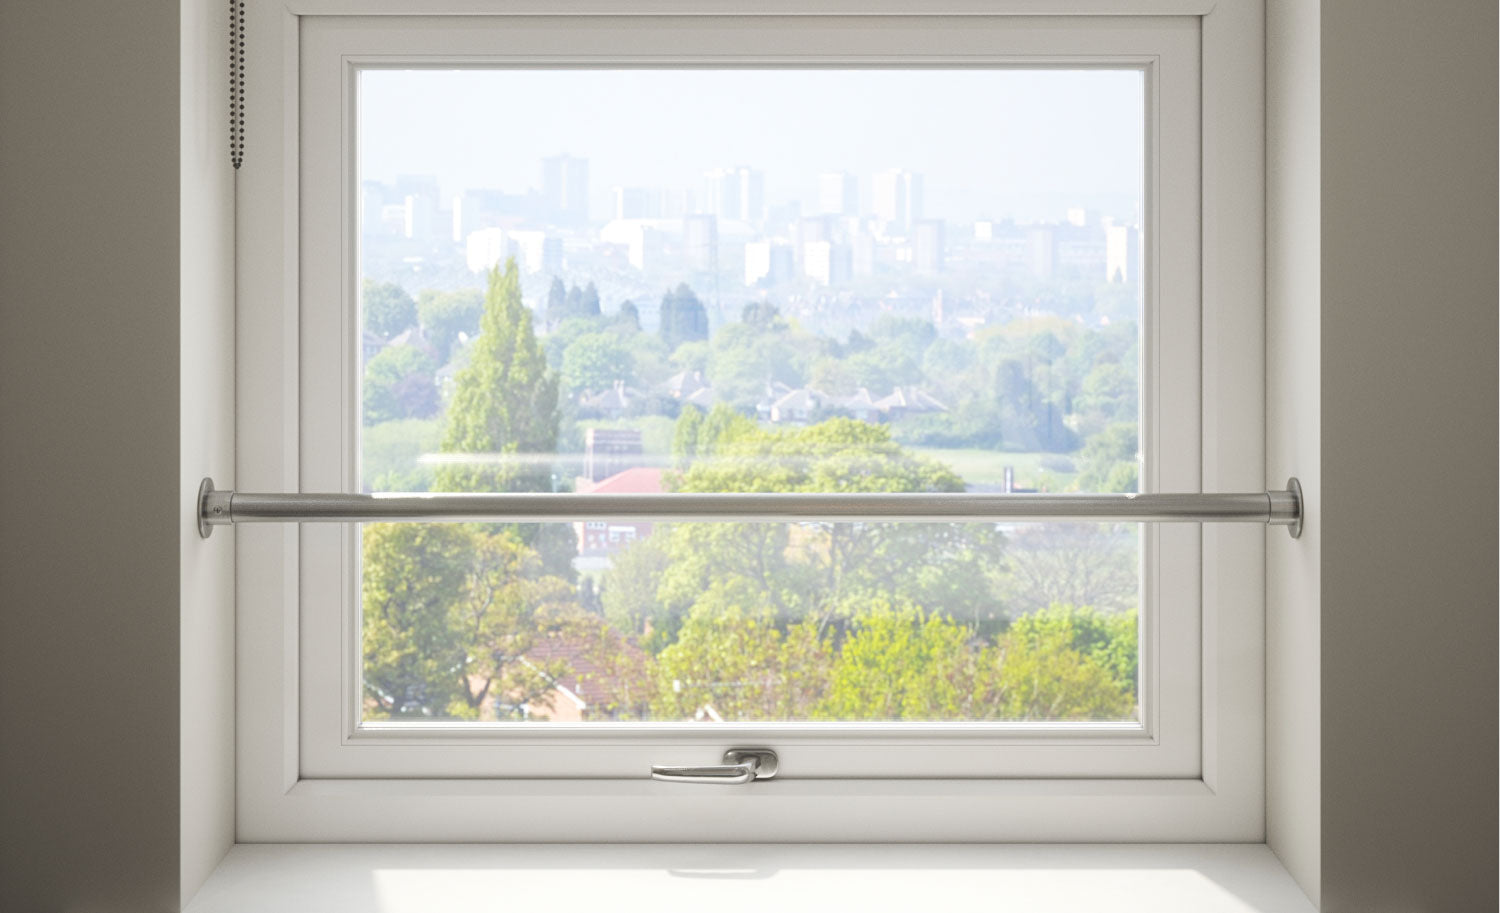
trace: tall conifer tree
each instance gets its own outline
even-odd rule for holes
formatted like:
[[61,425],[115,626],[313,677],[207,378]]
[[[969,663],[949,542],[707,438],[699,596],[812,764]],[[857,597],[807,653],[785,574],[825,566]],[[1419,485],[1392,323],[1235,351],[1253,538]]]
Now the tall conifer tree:
[[480,332],[468,365],[457,374],[442,444],[443,452],[496,455],[502,458],[492,461],[444,465],[436,474],[435,490],[454,492],[551,491],[550,473],[545,467],[504,459],[510,455],[555,453],[558,428],[558,382],[547,368],[544,353],[535,336],[531,314],[522,301],[517,265],[513,259],[491,271]]

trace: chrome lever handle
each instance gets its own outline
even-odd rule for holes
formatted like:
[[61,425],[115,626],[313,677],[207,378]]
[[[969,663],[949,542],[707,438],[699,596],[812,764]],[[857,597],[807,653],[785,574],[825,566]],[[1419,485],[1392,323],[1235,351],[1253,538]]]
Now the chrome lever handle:
[[769,749],[730,749],[725,752],[723,765],[689,766],[652,765],[651,779],[680,783],[701,783],[727,785],[745,784],[757,779],[771,779],[777,774],[778,760],[775,752]]
[[755,779],[758,762],[752,759],[743,763],[731,765],[679,766],[653,765],[651,769],[652,779],[680,783],[703,783],[733,785],[747,783]]

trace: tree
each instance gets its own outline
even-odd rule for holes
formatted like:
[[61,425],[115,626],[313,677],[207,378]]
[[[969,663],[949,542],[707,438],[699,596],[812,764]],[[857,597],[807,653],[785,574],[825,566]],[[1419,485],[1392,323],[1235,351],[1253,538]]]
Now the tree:
[[610,569],[606,571],[600,596],[604,615],[607,621],[622,633],[635,638],[649,651],[656,652],[676,638],[682,620],[660,606],[657,595],[661,578],[667,567],[668,559],[661,536],[652,536],[636,542],[628,548],[612,556]]
[[362,286],[361,309],[365,329],[383,338],[389,338],[417,324],[417,304],[402,287],[394,283],[365,279]]
[[[978,627],[997,623],[987,568],[999,557],[1001,540],[991,527],[975,524],[832,523],[769,524],[687,523],[671,526],[667,548],[671,559],[659,595],[664,605],[689,605],[715,581],[740,580],[762,594],[782,620],[812,619],[823,629],[843,630],[849,622],[847,596],[895,594]],[[945,466],[902,450],[883,427],[838,417],[801,429],[767,431],[721,404],[696,428],[694,460],[676,483],[677,490],[705,492],[920,492],[963,491],[963,482]],[[697,420],[679,418],[680,425]]]
[[1117,686],[1134,695],[1138,686],[1139,630],[1138,612],[1133,608],[1124,611],[1104,612],[1091,606],[1056,603],[1044,609],[1017,619],[1008,632],[1011,636],[1022,636],[1037,639],[1046,637],[1050,633],[1060,633],[1070,648],[1085,656],[1107,671]]
[[597,332],[578,336],[564,351],[561,367],[561,382],[568,396],[608,389],[617,381],[633,382],[634,359],[630,350],[613,333]]
[[882,341],[872,348],[855,354],[844,361],[844,370],[851,377],[854,387],[864,387],[880,395],[888,394],[895,386],[916,384],[922,380],[920,353],[894,342]]
[[544,314],[545,323],[548,328],[554,327],[561,323],[567,316],[567,289],[561,279],[554,276],[550,284]]
[[722,581],[701,595],[686,618],[675,642],[656,656],[657,695],[651,706],[657,719],[695,719],[700,711],[728,721],[758,721],[811,719],[815,703],[824,695],[831,652],[828,641],[810,623],[794,624],[784,631],[775,622],[773,613],[755,593],[740,585]]
[[670,351],[670,363],[679,370],[709,372],[712,358],[712,346],[706,339],[693,342],[684,343]]
[[[1130,719],[1136,711],[1136,691],[1133,683],[1117,678],[1115,651],[1135,648],[1136,630],[1117,627],[1108,632],[1122,641],[1119,647],[1091,645],[1088,633],[1080,634],[1076,617],[1070,617],[1071,607],[1061,607],[1019,621],[982,655],[978,663],[975,706],[982,718],[1021,721],[1118,721]],[[1080,643],[1086,645],[1087,653],[1079,649]]]
[[566,671],[566,664],[521,661],[540,636],[565,629],[574,616],[565,582],[540,575],[538,556],[508,530],[495,533],[474,525],[438,524],[370,524],[364,530],[362,645],[366,709],[369,716],[478,719],[495,699],[513,705],[541,701],[552,689],[552,681]]
[[437,347],[439,362],[446,361],[453,345],[462,333],[471,337],[477,334],[484,308],[484,297],[478,289],[462,289],[453,292],[424,291],[420,294],[417,303],[417,315],[427,339]]
[[717,398],[745,410],[753,409],[764,396],[768,382],[775,381],[794,387],[802,386],[807,380],[813,363],[828,350],[830,341],[800,329],[778,318],[768,324],[739,322],[721,327],[711,340],[712,357],[708,373],[712,376]]
[[1129,366],[1113,361],[1101,363],[1093,367],[1084,378],[1075,404],[1080,426],[1087,433],[1093,433],[1114,422],[1134,422],[1139,414],[1138,382],[1134,365]]
[[402,492],[427,491],[431,487],[433,467],[420,461],[422,455],[436,451],[441,441],[442,429],[440,419],[403,419],[364,427],[361,436],[361,468],[364,491]]
[[779,309],[769,301],[751,301],[744,305],[741,312],[741,322],[762,329],[772,329],[781,321]]
[[580,305],[579,316],[594,318],[600,317],[602,313],[599,293],[594,282],[590,281],[582,291]]
[[[569,583],[548,569],[570,574],[572,531],[556,524],[543,528],[564,540],[557,548],[537,528],[499,525],[374,525],[364,528],[364,638],[366,698],[376,715],[477,718],[496,702],[511,705],[544,701],[563,666],[521,660],[541,635],[562,629],[577,612]],[[491,272],[479,336],[470,346],[467,365],[459,371],[442,439],[442,450],[503,458],[444,465],[435,475],[435,488],[445,491],[550,491],[548,467],[504,457],[555,452],[557,389],[533,332],[530,314],[521,302],[518,269],[513,261]]]
[[641,329],[639,311],[636,305],[629,299],[622,303],[613,320],[613,325],[619,330],[627,334],[639,333]]
[[889,314],[880,314],[871,326],[871,336],[874,340],[891,342],[909,353],[919,361],[923,353],[937,338],[936,328],[929,320],[913,317],[902,317]]
[[457,492],[548,491],[552,489],[549,467],[505,457],[556,453],[558,384],[548,368],[533,329],[530,311],[522,303],[517,265],[510,259],[502,273],[499,267],[491,271],[479,336],[473,344],[468,364],[456,376],[442,446],[443,452],[487,455],[484,462],[444,464],[435,477],[436,490]]
[[363,388],[363,419],[366,426],[399,419],[431,417],[440,409],[439,395],[433,377],[434,365],[432,357],[423,350],[407,345],[390,345],[382,350],[365,365]]
[[683,407],[674,426],[672,444],[672,453],[674,464],[681,469],[685,469],[697,454],[699,431],[703,423],[703,412],[695,406],[688,405]]
[[592,281],[587,287],[582,289],[575,285],[568,288],[559,278],[554,277],[549,288],[545,312],[545,323],[548,328],[556,327],[568,320],[577,319],[596,321],[601,315],[600,298],[596,287]]
[[1078,480],[1079,490],[1097,492],[1133,492],[1138,490],[1139,458],[1138,425],[1132,421],[1111,424],[1087,441],[1081,453],[1083,468]]
[[670,349],[674,350],[682,343],[708,339],[709,331],[706,309],[693,291],[685,282],[664,294],[661,304],[659,334]]
[[1048,523],[1021,526],[1009,537],[997,582],[1002,602],[1011,616],[1038,611],[1056,604],[1087,605],[1110,611],[1121,611],[1136,605],[1139,599],[1139,536],[1137,528],[1097,524]]
[[905,600],[867,599],[857,606],[851,626],[833,665],[829,693],[816,710],[818,718],[838,720],[929,721],[971,719],[974,694],[974,657],[968,645],[969,632],[962,626],[939,615],[927,613]]

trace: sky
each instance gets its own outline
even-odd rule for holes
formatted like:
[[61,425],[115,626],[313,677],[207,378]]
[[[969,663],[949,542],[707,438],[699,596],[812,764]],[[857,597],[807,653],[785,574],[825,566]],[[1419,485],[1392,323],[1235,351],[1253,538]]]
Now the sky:
[[1040,207],[1058,219],[1067,205],[1091,205],[1133,215],[1141,195],[1144,154],[1144,78],[1140,71],[1122,70],[572,69],[508,70],[365,70],[360,79],[360,143],[362,180],[392,181],[398,174],[437,174],[446,195],[468,188],[495,188],[514,193],[540,186],[541,158],[560,153],[589,158],[592,215],[603,218],[612,185],[701,189],[705,170],[744,164],[764,171],[768,205],[795,200],[814,207],[818,172],[842,169],[859,176],[862,206],[869,209],[871,173],[898,167],[924,173],[927,216],[954,219],[1027,217]]

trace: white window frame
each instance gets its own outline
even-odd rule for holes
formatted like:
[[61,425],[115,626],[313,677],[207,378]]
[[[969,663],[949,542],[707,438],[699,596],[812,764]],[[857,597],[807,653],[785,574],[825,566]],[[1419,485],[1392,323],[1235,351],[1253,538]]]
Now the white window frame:
[[[1253,528],[1151,526],[1146,541],[1177,538],[1162,554],[1201,553],[1201,563],[1157,576],[1188,589],[1168,601],[1202,606],[1201,623],[1184,628],[1201,643],[1202,669],[1192,669],[1191,717],[1166,728],[1150,719],[1138,730],[980,727],[963,736],[935,727],[848,726],[838,741],[785,729],[770,742],[799,760],[804,774],[739,789],[658,784],[643,778],[647,764],[712,761],[704,752],[765,739],[641,724],[627,737],[554,724],[526,729],[464,726],[358,730],[347,688],[357,640],[347,623],[357,527],[285,527],[239,529],[239,840],[1260,840],[1263,835],[1263,531]],[[328,37],[326,16],[371,12],[423,13],[420,3],[303,2],[295,9],[252,0],[250,50],[267,74],[249,112],[264,134],[239,183],[238,488],[253,490],[353,490],[349,413],[357,348],[329,360],[327,339],[351,340],[350,256],[329,264],[326,227],[304,232],[305,213],[349,213],[353,178],[347,116],[328,134],[298,110],[310,83],[326,98],[330,79],[347,107],[352,67],[403,46],[412,60],[430,60],[395,19],[339,21],[337,58],[303,52]],[[1230,491],[1263,488],[1263,352],[1260,4],[1136,2],[1130,12],[1200,16],[1201,169],[1201,311],[1192,327],[1201,379],[1189,384],[1196,448],[1178,464],[1153,425],[1142,429],[1158,455],[1144,482],[1172,490]],[[891,21],[867,3],[858,18],[779,20],[778,49],[801,37],[820,58],[856,61],[859,55],[828,53],[829,41],[879,49]],[[506,20],[507,31],[531,26],[529,60],[599,62],[566,38],[597,34],[598,19]],[[949,60],[960,47],[970,62],[1078,62],[1068,55],[979,54],[968,40],[993,19],[946,18],[911,4],[923,17],[903,25],[935,28]],[[1074,36],[1122,36],[1170,21],[1080,18],[1046,23]],[[440,19],[434,32],[444,53],[489,60],[495,46],[477,29],[449,29]],[[1182,692],[1180,676],[1162,684],[1149,630],[1143,644],[1143,679],[1157,696]],[[611,7],[609,26],[621,35],[648,35],[663,22]],[[475,1],[442,11],[498,14],[532,12],[511,3]],[[1179,394],[1188,375],[1146,378],[1146,396]],[[993,0],[971,10],[998,15],[1035,13],[1037,5]],[[674,30],[698,28],[709,45],[724,20],[673,21]],[[1119,13],[1119,4],[1055,3],[1077,14]],[[754,19],[736,22],[737,47],[754,40]],[[311,643],[319,656],[343,656],[343,662],[307,662]],[[345,606],[341,612],[300,612],[312,604]],[[847,772],[852,749],[864,760],[853,778]],[[335,301],[339,307],[302,308],[303,300]],[[325,246],[309,249],[306,234],[322,234]],[[543,775],[558,766],[579,779]],[[307,451],[338,456],[308,461]]]

